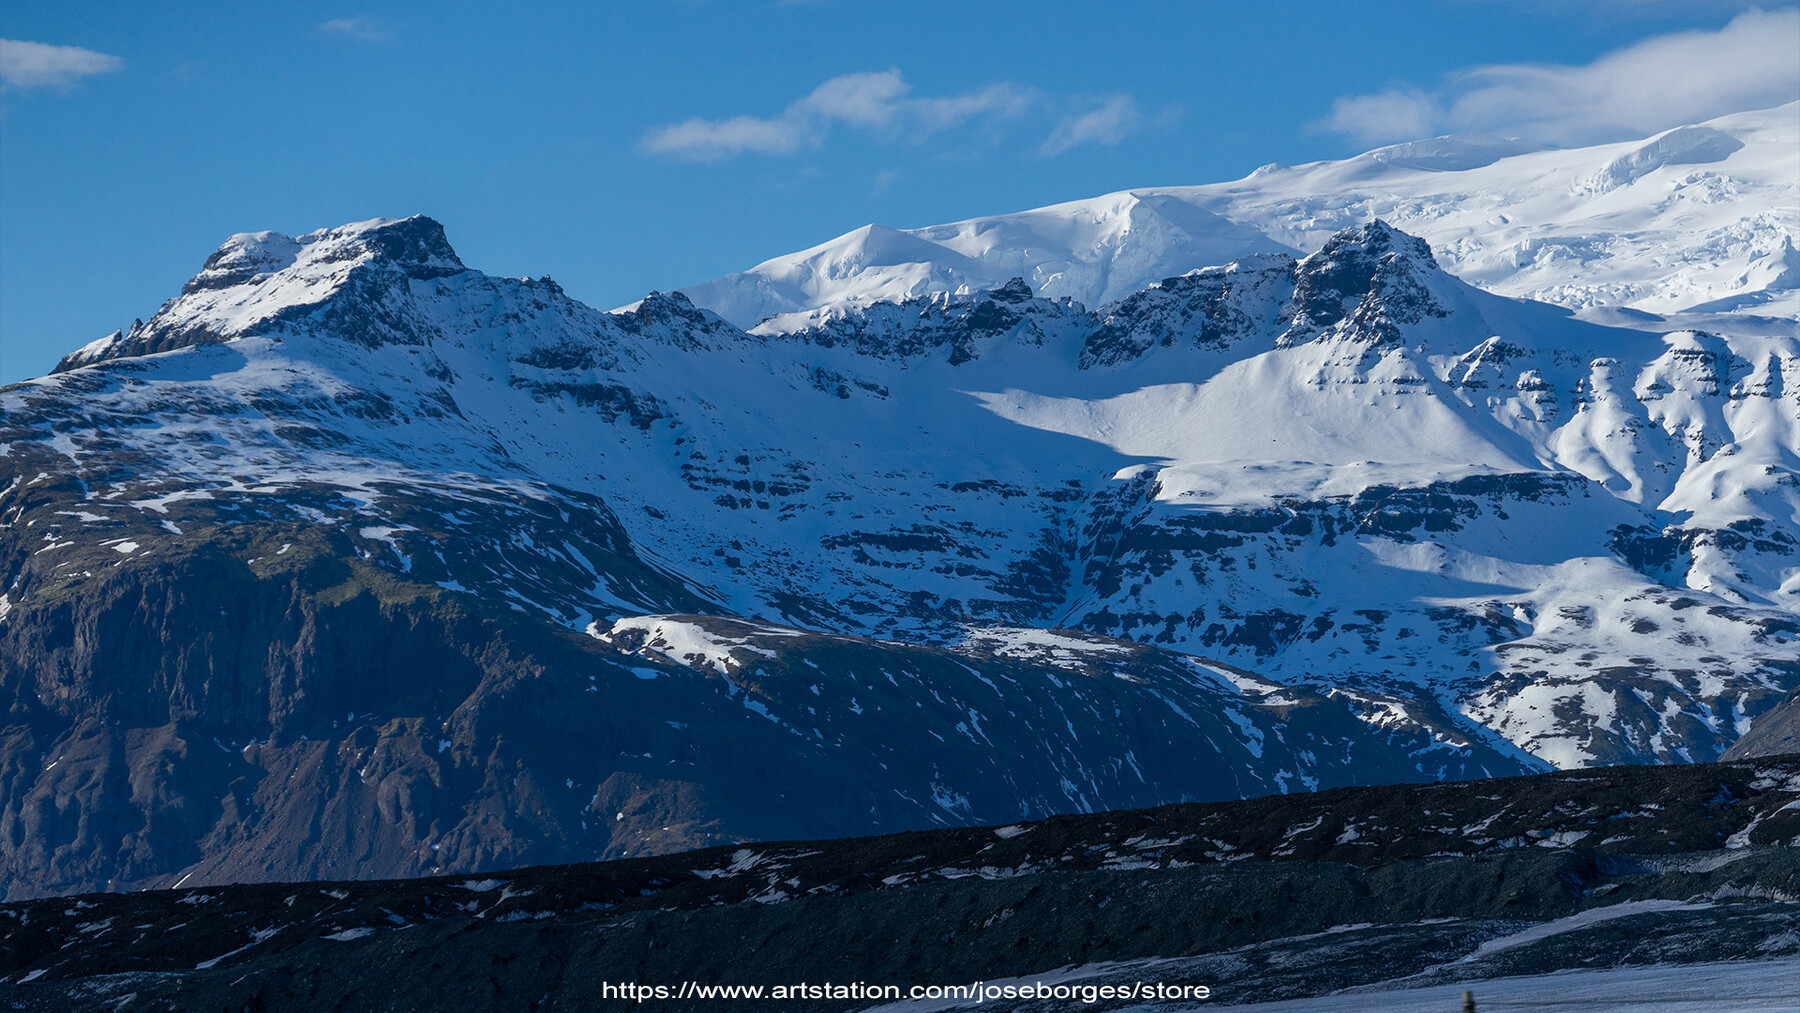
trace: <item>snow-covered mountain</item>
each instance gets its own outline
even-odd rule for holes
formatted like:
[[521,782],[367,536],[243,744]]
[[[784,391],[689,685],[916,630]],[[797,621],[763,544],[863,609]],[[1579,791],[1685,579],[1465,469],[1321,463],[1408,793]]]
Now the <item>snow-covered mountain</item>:
[[0,678],[14,706],[0,788],[0,857],[21,887],[463,869],[771,836],[826,836],[1342,784],[1717,756],[1800,679],[1800,338],[1753,321],[1737,332],[1615,327],[1482,291],[1441,270],[1428,244],[1378,221],[1336,233],[1305,259],[1270,251],[1170,278],[1096,310],[1038,296],[1026,282],[847,309],[791,333],[745,333],[676,293],[609,315],[572,301],[549,279],[498,279],[463,267],[435,221],[371,221],[301,236],[240,234],[152,318],[73,353],[52,376],[0,390]]
[[696,304],[759,333],[789,330],[870,302],[947,292],[966,296],[1020,276],[1041,295],[1099,307],[1178,274],[1264,252],[1311,253],[1336,232],[1378,218],[1429,241],[1445,271],[1489,291],[1581,309],[1622,308],[1657,314],[1721,313],[1800,318],[1800,102],[1772,109],[1731,115],[1628,142],[1557,151],[1516,139],[1460,135],[1394,145],[1341,161],[1265,166],[1239,181],[1201,186],[1141,188],[1029,211],[904,231],[870,225],[813,248],[766,261],[746,271],[682,289]]

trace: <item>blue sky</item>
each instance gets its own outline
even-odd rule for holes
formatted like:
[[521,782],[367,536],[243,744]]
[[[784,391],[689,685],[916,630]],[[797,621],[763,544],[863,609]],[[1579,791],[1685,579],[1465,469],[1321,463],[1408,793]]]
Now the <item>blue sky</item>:
[[1800,13],[1704,0],[1417,0],[1346,3],[1065,3],[705,2],[457,4],[81,3],[8,0],[0,31],[0,219],[0,383],[45,373],[64,352],[155,311],[230,233],[266,229],[295,233],[372,217],[426,213],[440,220],[467,264],[498,275],[554,275],[573,296],[603,308],[740,269],[874,221],[905,228],[1037,206],[1126,188],[1233,180],[1262,164],[1344,157],[1380,143],[1464,130],[1518,134],[1565,145],[1620,138],[1797,97]]

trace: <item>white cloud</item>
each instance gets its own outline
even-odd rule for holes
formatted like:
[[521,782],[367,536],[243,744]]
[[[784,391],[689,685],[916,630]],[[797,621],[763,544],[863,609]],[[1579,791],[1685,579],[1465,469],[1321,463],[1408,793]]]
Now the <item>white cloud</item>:
[[84,77],[119,70],[123,65],[121,58],[78,47],[49,45],[34,42],[0,39],[0,82],[9,88],[68,87]]
[[1001,83],[971,94],[947,98],[913,100],[912,111],[926,130],[931,131],[951,128],[978,117],[990,115],[1005,119],[1023,116],[1041,101],[1038,91],[1010,83]]
[[940,98],[912,98],[911,89],[897,69],[880,72],[849,74],[827,80],[774,118],[741,116],[723,120],[694,119],[655,128],[646,134],[640,146],[646,152],[692,161],[711,161],[747,153],[786,154],[821,144],[834,126],[842,125],[915,141],[981,118],[1013,118],[1030,110],[1039,100],[1036,91],[1011,83],[1000,83],[976,92]]
[[891,70],[885,72],[848,74],[828,80],[817,87],[811,94],[789,107],[788,114],[826,122],[836,120],[862,127],[886,126],[900,113],[900,100],[909,89],[898,70]]
[[723,121],[711,121],[697,118],[655,129],[643,139],[642,146],[645,151],[696,161],[713,160],[747,152],[766,154],[786,154],[797,150],[809,139],[801,124],[786,120],[769,120],[750,117],[737,117]]
[[355,41],[369,43],[378,43],[387,41],[389,37],[386,31],[367,19],[351,17],[328,20],[319,24],[317,29],[324,33]]
[[1055,155],[1084,144],[1114,145],[1143,127],[1145,119],[1131,95],[1122,93],[1106,97],[1094,108],[1086,112],[1065,118],[1040,147],[1040,154]]
[[1436,133],[1443,115],[1434,98],[1415,88],[1389,89],[1377,94],[1343,97],[1334,101],[1332,114],[1326,124],[1327,129],[1367,143],[1422,138]]
[[1800,98],[1800,8],[1771,11],[1752,10],[1739,15],[1718,31],[1687,31],[1648,38],[1581,66],[1516,64],[1475,67],[1450,75],[1436,92],[1397,87],[1381,93],[1341,97],[1319,127],[1370,144],[1413,139],[1448,132],[1479,132],[1516,135],[1548,143],[1583,144],[1644,134],[1737,111],[1774,106]]

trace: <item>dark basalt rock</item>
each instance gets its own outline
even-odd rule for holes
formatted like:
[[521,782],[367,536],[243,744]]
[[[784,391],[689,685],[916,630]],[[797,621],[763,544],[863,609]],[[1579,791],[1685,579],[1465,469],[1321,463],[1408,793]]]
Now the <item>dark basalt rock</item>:
[[988,294],[989,299],[995,302],[1009,304],[1017,304],[1027,302],[1034,297],[1034,292],[1030,285],[1021,277],[1014,277],[997,289],[991,290]]
[[410,278],[425,280],[457,274],[467,269],[449,243],[442,224],[424,215],[416,215],[366,232],[364,242],[384,259],[398,268]]
[[1446,313],[1432,298],[1422,282],[1421,274],[1439,270],[1428,244],[1377,219],[1359,229],[1346,230],[1333,236],[1319,252],[1303,259],[1297,267],[1290,313],[1293,323],[1285,341],[1314,334],[1348,319],[1358,332],[1378,342],[1394,339],[1399,325],[1416,323],[1427,315],[1442,316]]
[[1085,341],[1080,359],[1081,369],[1121,364],[1137,359],[1155,346],[1174,346],[1178,336],[1191,336],[1192,347],[1222,351],[1255,336],[1262,327],[1274,322],[1282,303],[1291,298],[1297,261],[1284,255],[1267,255],[1226,267],[1210,267],[1163,280],[1160,284],[1100,310],[1099,326]]
[[681,291],[663,293],[652,291],[629,312],[612,314],[612,318],[629,334],[644,334],[654,331],[664,332],[679,342],[689,344],[696,343],[702,338],[728,337],[741,340],[747,337],[717,315],[697,307]]
[[1787,695],[1781,702],[1756,719],[1748,732],[1724,753],[1722,760],[1744,760],[1756,757],[1775,756],[1800,752],[1800,689]]
[[929,296],[877,304],[834,316],[817,325],[782,336],[824,347],[848,346],[868,355],[886,358],[914,358],[942,353],[949,364],[958,366],[979,358],[982,346],[1006,334],[1024,343],[1043,344],[1048,331],[1073,321],[1084,325],[1092,316],[1079,306],[1036,298],[1023,279],[1014,279],[996,290],[962,297]]
[[635,391],[621,384],[586,382],[536,382],[514,377],[511,386],[529,390],[535,400],[543,401],[566,395],[581,407],[595,409],[610,423],[623,416],[636,428],[647,431],[656,420],[668,417],[667,406],[652,394]]
[[[1800,812],[1793,808],[1800,756],[1748,763],[1614,768],[1444,785],[1367,788],[1058,818],[997,828],[944,829],[869,838],[729,846],[654,858],[409,880],[231,886],[61,898],[0,905],[0,997],[40,1010],[247,1009],[635,1008],[602,984],[849,982],[895,983],[990,981],[1086,964],[1089,983],[1142,980],[1207,984],[1216,1003],[1296,997],[1404,977],[1433,982],[1479,979],[1566,969],[1788,957],[1795,952],[1800,915],[1786,899],[1800,890]],[[1535,923],[1603,910],[1593,926],[1523,936]],[[760,1009],[765,1001],[660,1001],[657,1008]],[[782,1002],[783,1008],[844,1009],[841,1002]],[[1484,941],[1511,936],[1497,955],[1478,952]],[[1142,1008],[1129,1001],[1100,1000],[1092,1009]],[[1001,1000],[998,1009],[1040,1009]]]

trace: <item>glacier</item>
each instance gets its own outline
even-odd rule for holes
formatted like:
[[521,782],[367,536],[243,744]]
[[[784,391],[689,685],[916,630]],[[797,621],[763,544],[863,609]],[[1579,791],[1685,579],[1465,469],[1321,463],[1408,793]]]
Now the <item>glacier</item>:
[[1377,218],[1429,241],[1446,271],[1487,291],[1594,312],[1725,314],[1793,320],[1800,314],[1800,257],[1793,240],[1800,227],[1800,193],[1792,158],[1800,139],[1800,102],[1772,109],[1738,113],[1636,140],[1571,149],[1551,149],[1522,139],[1459,135],[1387,146],[1346,160],[1262,167],[1241,180],[1211,185],[1139,188],[1043,208],[908,230],[871,225],[810,249],[771,259],[745,271],[680,289],[691,300],[742,327],[773,332],[794,329],[852,307],[941,292],[965,295],[1021,277],[1041,294],[1097,308],[1181,272],[1268,252],[1312,253],[1337,231]]

